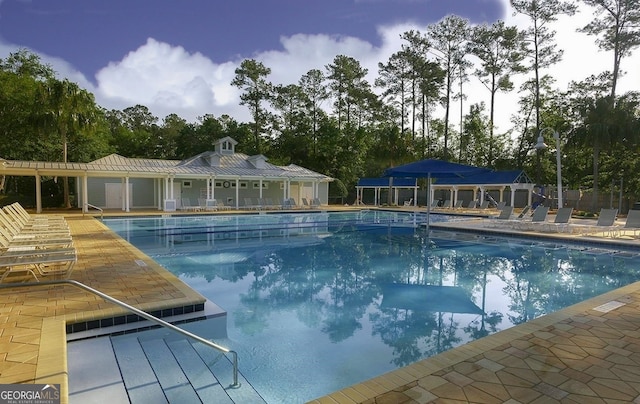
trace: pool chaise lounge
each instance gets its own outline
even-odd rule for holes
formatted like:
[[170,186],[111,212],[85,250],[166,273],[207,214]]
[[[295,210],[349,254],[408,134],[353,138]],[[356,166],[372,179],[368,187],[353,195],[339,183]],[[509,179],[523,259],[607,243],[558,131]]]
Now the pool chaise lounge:
[[612,235],[614,237],[623,237],[631,235],[633,237],[637,236],[637,234],[640,230],[640,210],[630,210],[627,215],[626,219],[625,224],[617,228]]
[[66,279],[70,274],[77,260],[77,256],[75,248],[51,248],[51,249],[21,250],[6,251],[0,255],[0,268],[6,268],[0,277],[0,284],[12,278],[20,277],[24,281],[23,276],[31,277],[37,282],[41,277],[58,276]]
[[582,234],[599,233],[601,232],[610,235],[614,233],[618,226],[615,223],[617,217],[618,209],[601,209],[598,216],[597,222],[594,224],[571,224],[571,232]]

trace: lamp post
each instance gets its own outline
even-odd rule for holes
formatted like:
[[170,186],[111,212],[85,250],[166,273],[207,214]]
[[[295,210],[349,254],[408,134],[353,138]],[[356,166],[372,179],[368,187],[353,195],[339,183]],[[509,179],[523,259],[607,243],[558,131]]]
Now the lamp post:
[[559,133],[555,130],[551,128],[544,128],[540,131],[535,148],[537,150],[545,150],[548,146],[544,142],[543,135],[545,131],[553,131],[553,136],[556,142],[556,152],[557,174],[558,203],[558,208],[563,207],[562,187],[561,166],[561,161],[560,140]]

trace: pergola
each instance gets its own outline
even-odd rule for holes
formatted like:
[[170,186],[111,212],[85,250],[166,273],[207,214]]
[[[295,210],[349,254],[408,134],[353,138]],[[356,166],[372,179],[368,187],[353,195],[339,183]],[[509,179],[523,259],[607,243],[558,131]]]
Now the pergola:
[[471,190],[473,200],[477,200],[478,192],[480,193],[480,200],[484,200],[487,192],[493,190],[499,191],[499,201],[505,201],[504,193],[508,188],[510,192],[510,200],[512,205],[515,198],[515,193],[519,190],[523,190],[528,191],[527,204],[531,206],[534,187],[535,185],[527,174],[521,170],[513,170],[509,171],[489,171],[462,177],[457,177],[437,178],[431,185],[431,189],[430,200],[434,200],[434,192],[437,190],[448,190],[450,193],[450,200],[453,205],[457,199],[459,191],[464,190]]
[[418,187],[416,178],[395,178],[390,182],[389,178],[360,178],[356,186],[356,205],[362,204],[363,191],[366,189],[374,189],[374,205],[380,205],[380,197],[382,189],[388,189],[391,187],[393,197],[392,204],[398,204],[398,193],[400,189],[413,189],[413,198],[412,205],[417,207],[417,195]]

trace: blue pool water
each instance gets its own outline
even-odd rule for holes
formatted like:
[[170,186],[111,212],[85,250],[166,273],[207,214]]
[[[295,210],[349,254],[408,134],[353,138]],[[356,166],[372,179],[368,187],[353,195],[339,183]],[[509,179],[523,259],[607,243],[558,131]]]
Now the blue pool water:
[[[105,219],[107,225],[228,313],[228,339],[223,344],[238,352],[241,373],[269,403],[303,402],[362,381],[639,280],[640,257],[634,253],[440,231],[427,232],[418,226],[425,216],[406,213],[368,211],[344,213],[314,213],[119,219]],[[432,214],[433,221],[452,219]]]

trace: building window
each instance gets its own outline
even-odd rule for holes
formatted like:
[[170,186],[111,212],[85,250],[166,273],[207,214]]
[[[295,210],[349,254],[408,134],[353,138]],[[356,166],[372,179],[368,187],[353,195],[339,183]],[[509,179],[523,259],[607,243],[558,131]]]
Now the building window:
[[247,182],[244,181],[239,183],[240,187],[240,189],[247,189],[248,187],[248,182]]
[[[253,189],[259,189],[260,187],[260,183],[258,182],[253,182]],[[267,182],[263,182],[262,185],[262,189],[268,189],[268,184]]]
[[192,186],[192,181],[188,180],[182,182],[182,186],[185,188],[191,188]]

